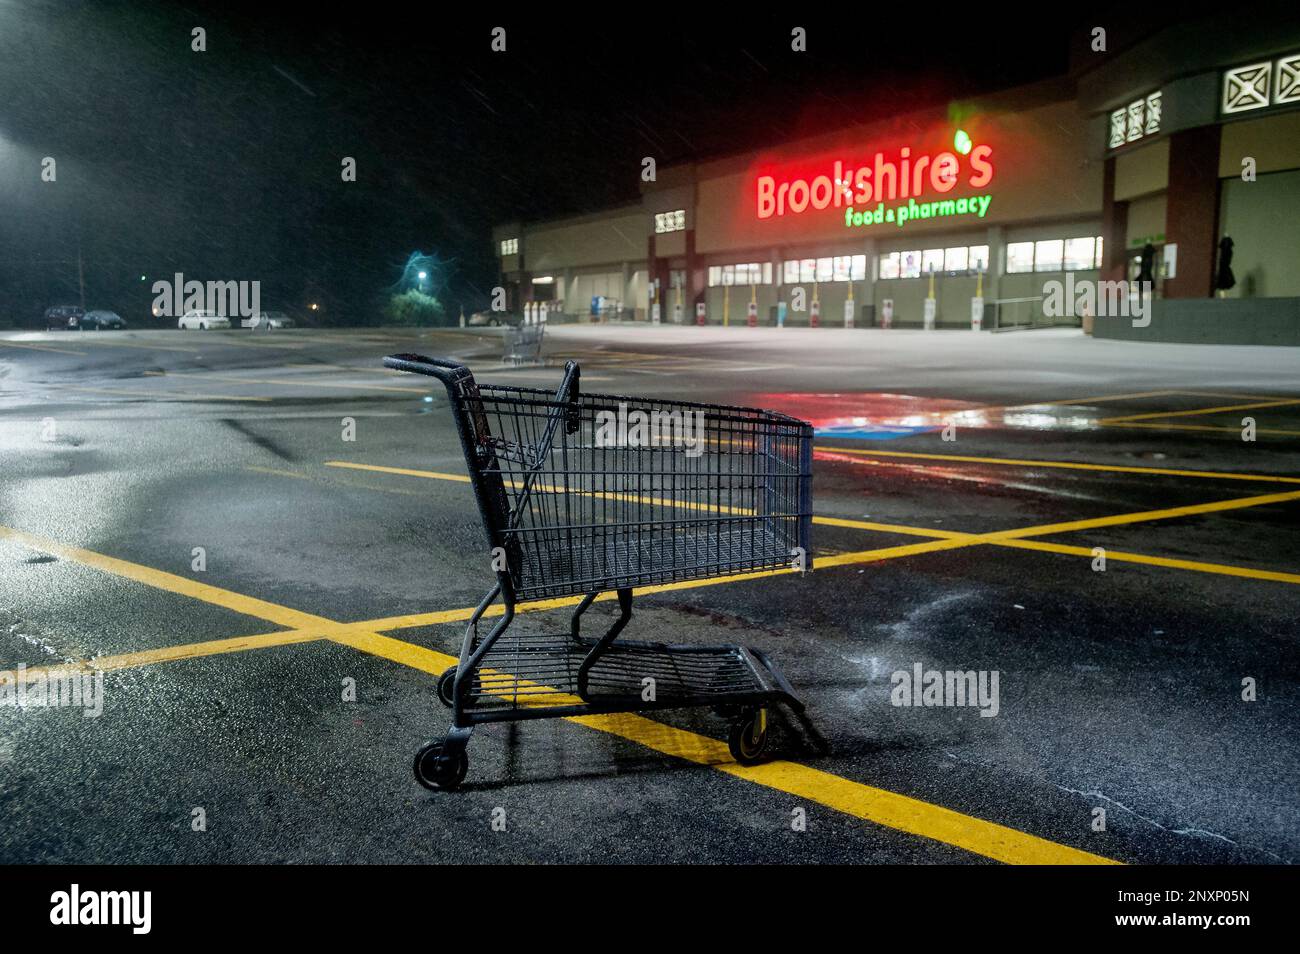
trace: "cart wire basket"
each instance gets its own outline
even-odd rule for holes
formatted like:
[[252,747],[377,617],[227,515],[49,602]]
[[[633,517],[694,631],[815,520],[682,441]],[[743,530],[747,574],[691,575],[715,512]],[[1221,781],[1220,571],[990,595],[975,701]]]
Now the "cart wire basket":
[[[804,707],[776,666],[758,649],[734,645],[705,646],[619,639],[632,616],[632,588],[766,571],[811,569],[811,425],[769,410],[581,393],[579,366],[569,360],[557,390],[477,384],[469,368],[450,360],[401,353],[383,359],[386,367],[437,377],[446,387],[497,580],[469,620],[457,665],[440,675],[437,695],[453,714],[446,738],[426,744],[415,757],[416,779],[432,790],[454,789],[466,776],[468,739],[478,724],[602,713],[708,706],[730,721],[729,746],[737,762],[762,762],[768,748],[768,707],[779,703],[804,720]],[[543,636],[510,629],[520,602],[578,598],[566,631]],[[581,617],[598,596],[613,592],[620,611],[603,635],[584,634]],[[478,624],[498,599],[504,612],[485,633]]]
[[518,366],[525,363],[540,363],[546,325],[539,323],[526,323],[517,327],[507,325],[504,330],[502,362]]

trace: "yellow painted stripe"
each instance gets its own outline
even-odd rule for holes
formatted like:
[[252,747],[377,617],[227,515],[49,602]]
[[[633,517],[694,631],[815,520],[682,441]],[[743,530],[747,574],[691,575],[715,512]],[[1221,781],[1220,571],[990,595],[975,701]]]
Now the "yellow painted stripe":
[[0,539],[9,539],[26,547],[164,590],[291,628],[304,628],[330,621],[272,603],[199,582],[195,580],[83,549],[66,545],[9,527],[0,526]]
[[985,541],[998,541],[1033,536],[1045,536],[1059,533],[1213,513],[1288,502],[1300,498],[1300,491],[1241,498],[1237,498],[1194,505],[1076,520],[1001,531],[978,535],[979,539]]
[[344,383],[315,380],[306,381],[284,378],[263,379],[204,372],[160,372],[146,371],[145,374],[156,376],[200,377],[206,380],[245,384],[249,383],[276,386],[293,386],[321,388],[351,389],[372,391],[376,390],[427,395],[433,392],[425,388],[369,384]]
[[1093,404],[1125,400],[1131,400],[1179,394],[1181,392],[1168,390],[1149,391],[1125,393],[1069,399],[1035,402],[1003,408],[1007,410],[1018,410],[1038,406],[1063,406]]
[[[888,828],[948,844],[976,854],[1010,864],[1118,864],[1109,859],[909,797],[860,783],[794,762],[780,761],[749,767],[734,763],[725,742],[629,713],[570,717],[566,720],[622,738],[667,755],[711,767],[754,784],[779,791]],[[352,647],[434,675],[457,663],[456,657],[372,633],[351,638],[343,635],[337,640]]]
[[[216,640],[129,653],[97,657],[72,663],[39,667],[29,667],[24,672],[24,678],[29,680],[37,676],[57,678],[73,675],[129,669],[155,664],[313,641],[322,639],[322,632],[309,630],[287,630],[278,632]],[[16,677],[18,670],[9,670]]]
[[[724,744],[708,737],[676,729],[636,715],[576,717],[568,720],[614,734],[673,756],[710,765],[745,780],[792,794],[880,825],[941,842],[1008,863],[1039,864],[1091,864],[1114,863],[1107,859],[937,806],[789,762],[746,768],[733,763]],[[455,657],[363,629],[363,624],[340,624],[285,607],[200,584],[177,576],[0,526],[0,535],[34,548],[166,590],[210,602],[309,630],[313,624],[325,623],[325,635],[333,641],[435,675],[457,662]],[[277,633],[264,636],[265,645],[284,644],[297,634]],[[174,658],[189,658],[180,654],[194,647],[178,647],[173,649]],[[314,637],[304,633],[300,642]]]
[[1104,424],[1115,424],[1147,420],[1175,418],[1269,408],[1300,404],[1300,399],[1279,399],[1273,400],[1177,411],[1161,411],[1106,418],[1098,422]]
[[[1288,573],[1245,567],[1155,556],[1111,549],[1103,546],[1107,561],[1134,563],[1227,576],[1293,584],[1300,584],[1300,574]],[[1007,540],[995,544],[1000,546],[1083,557],[1091,559],[1094,555],[1093,548],[1067,545],[1037,540]]]
[[371,465],[340,461],[326,461],[324,466],[339,468],[343,468],[400,475],[470,483],[470,478],[466,475],[437,472],[375,465]]
[[[628,503],[639,503],[647,505],[738,515],[752,516],[754,512],[749,509],[676,501],[670,499],[617,491],[583,491],[574,489],[573,493],[580,496],[598,499],[605,499]],[[346,468],[433,479],[469,482],[469,476],[337,461],[326,461],[325,466]],[[541,493],[563,493],[566,489],[554,484],[534,483],[533,489]],[[522,487],[522,482],[511,479],[503,482],[514,490]]]
[[60,391],[66,391],[144,397],[156,400],[195,401],[230,401],[269,402],[272,398],[223,394],[203,394],[192,392],[175,392],[160,390],[133,389],[106,387],[74,386],[61,384],[56,387]]
[[[1243,428],[1238,425],[1221,425],[1162,423],[1140,422],[1114,424],[1104,421],[1099,421],[1101,425],[1123,428],[1139,428],[1155,430],[1174,430],[1240,434]],[[1300,436],[1300,430],[1262,427],[1257,426],[1254,431],[1258,434],[1268,434],[1284,436]]]
[[23,343],[8,341],[0,341],[0,347],[35,350],[81,356],[86,356],[87,352],[72,350],[30,343]]
[[939,454],[912,452],[870,450],[853,448],[818,446],[816,450],[859,456],[930,460],[1032,468],[1066,469],[1087,471],[1125,473],[1262,482],[1289,483],[1300,484],[1300,477],[1175,469],[1122,465],[1094,464],[1070,461],[1023,459]]

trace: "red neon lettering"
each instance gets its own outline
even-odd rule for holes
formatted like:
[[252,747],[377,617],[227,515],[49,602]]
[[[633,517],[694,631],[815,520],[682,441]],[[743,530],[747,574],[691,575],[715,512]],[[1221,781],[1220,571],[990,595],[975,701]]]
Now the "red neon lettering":
[[775,179],[771,176],[760,176],[757,181],[758,218],[763,219],[771,217],[775,210]]
[[993,165],[988,161],[991,157],[992,149],[989,145],[979,145],[974,148],[970,155],[971,168],[976,173],[970,178],[969,183],[972,187],[981,187],[988,184],[991,180],[993,175]]
[[930,178],[932,187],[936,192],[945,193],[956,187],[959,164],[956,156],[948,152],[943,152],[936,157],[932,166]]

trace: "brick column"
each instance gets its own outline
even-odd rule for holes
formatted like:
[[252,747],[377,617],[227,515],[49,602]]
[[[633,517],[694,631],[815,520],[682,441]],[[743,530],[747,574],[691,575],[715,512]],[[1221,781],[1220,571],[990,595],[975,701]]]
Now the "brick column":
[[1209,125],[1176,133],[1171,136],[1168,179],[1165,242],[1178,244],[1176,277],[1164,282],[1164,295],[1168,298],[1197,298],[1212,297],[1214,271],[1218,238],[1220,126]]
[[1104,160],[1102,220],[1103,260],[1099,274],[1102,281],[1118,281],[1127,279],[1127,227],[1128,201],[1115,201],[1114,195],[1116,159],[1112,156]]

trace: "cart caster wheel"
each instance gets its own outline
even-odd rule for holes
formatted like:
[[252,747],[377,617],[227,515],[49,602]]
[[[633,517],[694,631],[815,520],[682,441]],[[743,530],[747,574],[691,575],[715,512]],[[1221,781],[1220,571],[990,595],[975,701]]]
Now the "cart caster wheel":
[[767,709],[761,708],[746,712],[740,719],[732,723],[728,737],[728,744],[732,757],[741,765],[755,765],[765,760],[769,738],[767,727]]
[[454,683],[457,672],[457,667],[453,666],[441,674],[437,681],[437,694],[439,699],[446,707],[451,708],[454,702]]
[[455,755],[448,753],[446,744],[442,740],[427,744],[418,751],[414,760],[414,771],[417,781],[426,788],[436,791],[450,791],[458,787],[466,775],[468,766],[467,754],[462,749]]

